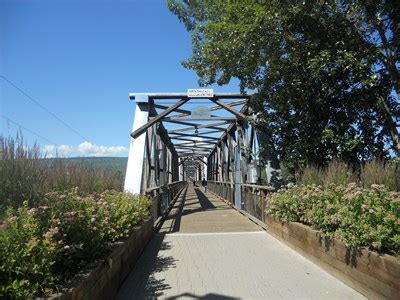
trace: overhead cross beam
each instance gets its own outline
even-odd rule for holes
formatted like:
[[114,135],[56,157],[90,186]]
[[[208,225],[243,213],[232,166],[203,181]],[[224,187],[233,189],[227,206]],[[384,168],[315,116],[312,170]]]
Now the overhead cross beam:
[[[181,141],[186,141],[190,142],[197,141],[192,139],[181,137],[171,137],[171,139],[173,139]],[[212,142],[212,141],[209,142],[213,144],[218,143],[216,142]],[[217,139],[214,139],[212,140],[215,141],[214,140],[217,141]],[[204,141],[207,142],[209,141]]]
[[210,153],[203,153],[205,154],[201,153],[194,154],[192,153],[180,153],[179,157],[204,157],[208,155]]
[[212,99],[213,103],[214,102],[226,110],[230,112],[240,119],[244,121],[246,121],[246,115],[239,111],[233,108],[222,101],[218,99]]
[[139,128],[132,133],[131,134],[132,138],[136,139],[139,136],[143,133],[150,127],[159,121],[170,113],[184,104],[188,101],[188,98],[184,98],[179,101],[172,106],[167,109],[161,113],[159,114],[144,125]]
[[195,159],[199,160],[201,162],[207,166],[209,165],[198,157],[195,157]]
[[218,142],[206,141],[198,141],[195,140],[191,141],[185,141],[181,143],[174,143],[174,146],[186,145],[197,146],[203,146],[214,145]]
[[194,149],[207,150],[211,150],[214,148],[206,147],[196,146],[195,148],[192,146],[176,146],[174,147],[178,150],[190,150]]
[[[171,116],[171,117],[164,118],[163,121],[172,122],[176,122],[176,123],[180,122],[193,121],[220,121],[235,122],[237,119],[234,117],[222,117],[216,116],[205,119],[197,118],[185,118],[175,117]],[[200,125],[199,123],[198,125]]]
[[[138,96],[144,95],[154,100],[178,99],[187,98],[189,94],[185,93],[130,93],[129,96],[131,100],[133,100]],[[222,99],[237,99],[250,98],[250,95],[245,95],[238,93],[214,93],[214,97]],[[197,99],[209,99],[212,97],[194,97]]]
[[225,131],[225,128],[221,128],[216,126],[227,125],[227,122],[225,121],[222,122],[219,122],[210,124],[200,125],[192,127],[188,127],[174,130],[168,130],[168,133],[175,133],[180,132],[193,130],[205,128],[212,128],[218,130]]
[[[186,115],[191,115],[191,111],[188,110],[184,111],[180,111],[176,110],[177,112],[181,112],[181,114],[175,114],[170,116],[180,118],[188,116]],[[247,100],[239,100],[241,101],[237,101],[225,104],[231,107],[234,107],[240,105],[246,104]],[[214,106],[210,107],[210,111],[220,110],[224,108],[219,105]],[[158,106],[162,106],[163,105],[155,104]],[[163,107],[165,107],[164,105]]]
[[[203,135],[206,133],[200,133],[196,135],[183,133],[177,132],[171,132],[173,133],[168,133],[173,135],[176,136],[182,137],[187,137],[200,138],[213,139],[218,140],[219,138],[207,136]],[[173,136],[169,136],[172,138],[173,138]],[[219,130],[218,132],[220,132]],[[200,139],[199,141],[201,141]]]
[[178,165],[179,166],[185,162],[187,160],[188,160],[189,157],[186,157],[186,158],[180,161]]

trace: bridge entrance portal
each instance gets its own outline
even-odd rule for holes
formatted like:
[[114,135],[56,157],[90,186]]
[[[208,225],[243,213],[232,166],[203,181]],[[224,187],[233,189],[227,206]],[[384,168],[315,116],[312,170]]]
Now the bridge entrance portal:
[[235,206],[242,208],[241,196],[242,192],[242,185],[269,185],[279,170],[271,168],[271,159],[267,157],[260,157],[261,149],[269,145],[266,126],[255,118],[251,105],[251,96],[238,93],[215,93],[210,89],[191,89],[184,93],[131,93],[129,98],[135,101],[135,111],[124,190],[128,192],[135,193],[143,193],[152,189],[165,187],[174,182],[200,180],[204,178],[211,182],[221,182],[230,184],[234,191]]

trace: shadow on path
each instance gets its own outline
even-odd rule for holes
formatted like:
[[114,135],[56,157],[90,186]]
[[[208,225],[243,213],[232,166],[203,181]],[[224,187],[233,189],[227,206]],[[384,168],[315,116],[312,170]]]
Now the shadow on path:
[[203,192],[199,189],[195,189],[196,194],[199,201],[200,205],[202,209],[202,210],[211,209],[215,209],[216,207]]
[[[220,206],[215,206],[203,192],[198,188],[189,188],[189,193],[187,188],[176,202],[168,215],[165,219],[160,227],[160,233],[172,233],[180,231],[182,218],[183,216],[208,210],[220,209]],[[228,209],[223,203],[222,205],[224,209]]]
[[220,294],[210,293],[203,296],[199,296],[192,293],[183,293],[178,295],[165,298],[166,299],[171,300],[180,299],[183,297],[192,299],[211,300],[236,300],[241,298],[239,298],[221,295]]
[[161,252],[171,249],[170,242],[165,242],[164,240],[165,234],[155,234],[151,241],[146,247],[140,258],[135,266],[133,271],[124,282],[119,291],[117,299],[132,299],[132,295],[135,295],[135,299],[145,299],[159,297],[164,294],[165,291],[171,288],[171,285],[165,283],[165,279],[157,279],[155,274],[164,272],[171,268],[175,268],[177,259],[176,259],[171,256],[163,256]]

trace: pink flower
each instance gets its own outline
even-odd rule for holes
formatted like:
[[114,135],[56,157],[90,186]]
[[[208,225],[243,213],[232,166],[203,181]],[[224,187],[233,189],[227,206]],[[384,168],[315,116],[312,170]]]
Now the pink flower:
[[13,216],[7,219],[9,220],[6,220],[10,223],[12,223],[16,221],[17,219],[17,217],[15,216]]
[[377,190],[381,189],[381,185],[377,184],[371,184],[371,188]]
[[32,215],[34,215],[38,210],[36,208],[32,208],[28,210],[28,213]]
[[50,228],[43,236],[46,238],[50,238],[52,237],[59,232],[59,228],[57,227],[53,227],[55,228]]
[[66,245],[62,248],[65,250],[69,250],[70,248],[70,246],[68,245]]

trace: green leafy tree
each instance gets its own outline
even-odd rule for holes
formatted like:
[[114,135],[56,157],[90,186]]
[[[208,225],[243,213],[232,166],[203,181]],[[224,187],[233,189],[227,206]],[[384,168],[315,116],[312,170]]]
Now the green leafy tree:
[[292,170],[309,163],[323,165],[336,156],[350,162],[355,162],[375,156],[384,157],[387,153],[387,144],[395,151],[400,152],[399,132],[396,127],[395,116],[399,114],[398,94],[399,90],[399,31],[400,1],[305,1],[261,0],[257,1],[187,0],[169,0],[168,5],[171,11],[177,15],[192,35],[192,56],[182,64],[196,71],[203,86],[215,83],[222,85],[228,83],[233,76],[239,79],[242,91],[253,90],[257,92],[252,102],[255,110],[261,112],[261,121],[267,124],[268,135],[278,151],[278,156]]

